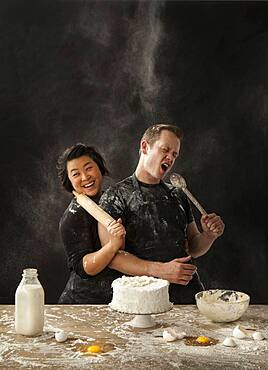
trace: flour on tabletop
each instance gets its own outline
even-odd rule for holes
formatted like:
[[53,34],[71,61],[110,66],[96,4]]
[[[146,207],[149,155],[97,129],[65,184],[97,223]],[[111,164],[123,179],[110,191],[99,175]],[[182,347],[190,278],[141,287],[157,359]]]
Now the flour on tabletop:
[[[166,314],[152,315],[157,324],[157,328],[141,329],[133,328],[125,324],[135,316],[122,314],[102,306],[91,311],[86,308],[81,308],[78,317],[74,307],[69,307],[60,320],[57,315],[51,314],[53,307],[46,311],[45,329],[42,336],[30,338],[25,337],[21,342],[14,341],[14,318],[11,313],[2,315],[1,322],[9,331],[0,334],[0,366],[3,362],[7,368],[15,364],[21,368],[61,368],[76,369],[87,368],[92,364],[103,364],[103,368],[112,369],[108,357],[112,357],[116,364],[122,362],[124,369],[130,369],[130,364],[137,362],[141,364],[151,358],[156,362],[162,362],[164,358],[168,358],[168,365],[176,368],[185,366],[185,362],[197,356],[200,362],[200,367],[205,366],[210,356],[216,360],[218,365],[223,359],[228,368],[239,368],[242,355],[244,362],[248,357],[251,362],[242,368],[247,369],[252,369],[252,361],[258,366],[260,360],[259,356],[264,357],[268,350],[268,329],[248,318],[246,326],[252,321],[254,327],[263,333],[267,339],[260,341],[255,341],[249,338],[243,339],[235,339],[238,347],[228,348],[221,344],[226,337],[232,335],[232,330],[238,323],[229,323],[223,326],[216,323],[208,322],[203,316],[198,316],[198,328],[195,324],[196,320],[192,315],[196,310],[193,306],[185,310],[173,310]],[[220,341],[217,345],[208,347],[201,347],[185,346],[183,339],[165,343],[162,337],[163,330],[169,326],[180,332],[184,331],[188,336],[196,336],[203,335],[214,338]],[[108,342],[112,341],[110,332],[118,339],[113,342],[114,349],[101,355],[93,356],[86,355],[78,350],[79,345],[87,344],[102,337]],[[64,317],[68,318],[68,325],[73,329],[67,333],[71,339],[63,344],[54,342],[54,334],[64,322]],[[86,327],[85,331],[75,332],[76,322],[80,322],[79,327]],[[174,357],[174,364],[172,357],[178,353],[183,357]],[[40,355],[45,354],[40,363]],[[17,355],[23,351],[25,355]]]

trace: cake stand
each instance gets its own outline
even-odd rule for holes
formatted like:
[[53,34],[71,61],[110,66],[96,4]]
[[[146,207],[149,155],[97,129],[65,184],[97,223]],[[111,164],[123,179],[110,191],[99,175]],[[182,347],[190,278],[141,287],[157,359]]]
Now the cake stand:
[[151,315],[154,314],[159,314],[167,312],[171,310],[173,306],[171,305],[172,306],[168,309],[164,311],[160,312],[150,312],[139,314],[141,313],[131,312],[122,311],[109,307],[116,311],[122,313],[127,314],[131,314],[135,315],[133,319],[130,321],[126,322],[126,324],[131,326],[135,328],[150,328],[156,326],[156,322],[155,321],[152,317]]

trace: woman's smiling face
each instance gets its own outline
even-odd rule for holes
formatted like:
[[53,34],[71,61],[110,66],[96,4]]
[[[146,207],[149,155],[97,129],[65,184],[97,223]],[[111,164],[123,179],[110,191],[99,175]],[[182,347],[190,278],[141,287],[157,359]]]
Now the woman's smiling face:
[[89,196],[89,197],[93,197],[101,193],[102,185],[102,179],[103,177],[97,164],[87,155],[83,155],[83,156],[73,159],[67,162],[67,169],[68,177],[73,187],[76,192],[85,194]]

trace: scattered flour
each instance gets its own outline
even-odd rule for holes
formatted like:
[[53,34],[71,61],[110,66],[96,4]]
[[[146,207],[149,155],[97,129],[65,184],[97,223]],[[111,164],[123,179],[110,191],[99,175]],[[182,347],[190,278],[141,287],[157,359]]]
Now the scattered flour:
[[[237,346],[232,348],[223,346],[223,342],[226,337],[231,337],[235,325],[231,323],[226,324],[212,323],[202,316],[194,306],[176,306],[170,311],[164,314],[154,315],[157,327],[148,329],[142,329],[132,328],[125,324],[134,316],[126,314],[121,314],[104,306],[88,307],[84,306],[70,307],[61,307],[61,320],[53,316],[53,307],[45,308],[47,313],[44,334],[38,337],[30,338],[15,335],[13,328],[14,322],[14,310],[10,309],[1,316],[0,349],[0,368],[9,369],[17,368],[64,369],[87,369],[94,364],[94,369],[107,370],[113,369],[136,370],[144,368],[151,370],[158,368],[165,369],[179,368],[185,370],[196,368],[197,364],[199,368],[208,370],[221,369],[265,369],[264,365],[267,361],[268,346],[267,339],[255,342],[252,336],[242,339],[235,339]],[[195,347],[186,345],[183,338],[168,342],[163,341],[163,331],[172,327],[177,333],[184,332],[190,336],[198,336],[202,335],[218,339],[219,343],[210,347]],[[268,328],[264,326],[265,315],[255,309],[253,321],[250,309],[248,309],[249,317],[238,323],[246,327],[252,326],[268,338]],[[111,350],[101,355],[88,355],[78,350],[80,346],[95,343],[112,344]],[[65,330],[69,333],[67,341],[63,343],[55,342],[54,334],[59,329]]]

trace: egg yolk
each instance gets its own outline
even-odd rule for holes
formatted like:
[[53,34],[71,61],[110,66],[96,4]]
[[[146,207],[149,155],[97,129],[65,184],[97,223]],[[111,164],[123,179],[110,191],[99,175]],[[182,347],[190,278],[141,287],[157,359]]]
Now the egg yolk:
[[208,343],[209,342],[209,338],[208,338],[204,336],[200,336],[195,340],[199,343]]
[[101,348],[97,345],[94,345],[87,347],[87,351],[91,353],[97,353],[101,352]]

